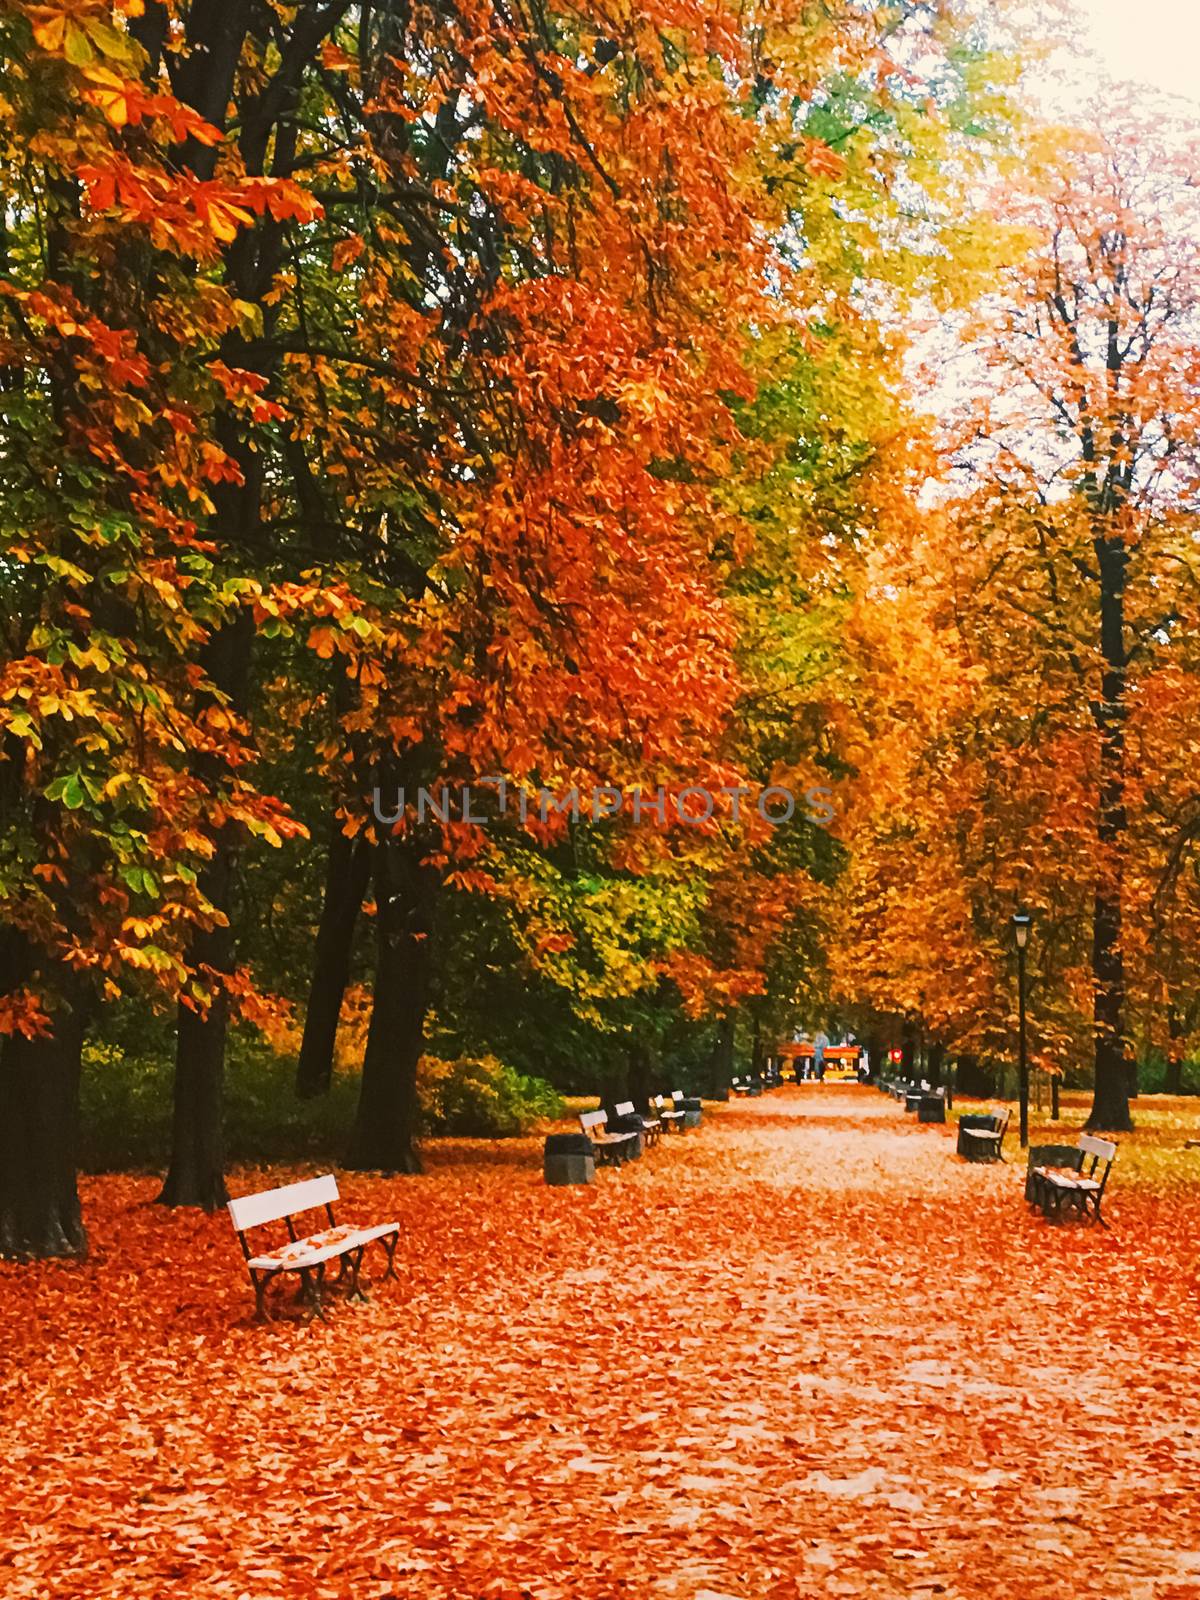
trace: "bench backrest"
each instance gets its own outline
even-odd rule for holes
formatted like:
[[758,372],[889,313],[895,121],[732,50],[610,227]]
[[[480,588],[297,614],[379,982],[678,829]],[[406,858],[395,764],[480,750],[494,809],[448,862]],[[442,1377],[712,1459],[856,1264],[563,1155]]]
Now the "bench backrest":
[[623,1117],[634,1115],[634,1103],[631,1101],[616,1103],[615,1108],[616,1114]]
[[1102,1160],[1110,1163],[1115,1157],[1117,1146],[1114,1142],[1103,1140],[1087,1134],[1082,1134],[1079,1139],[1079,1147],[1082,1152],[1093,1157],[1093,1165]]
[[238,1233],[308,1210],[330,1205],[339,1199],[335,1175],[328,1174],[323,1176],[228,1201],[228,1209],[235,1229]]
[[684,1096],[682,1091],[677,1090],[672,1092],[671,1098],[675,1102],[677,1106],[682,1103]]
[[608,1120],[606,1112],[602,1109],[593,1111],[580,1113],[579,1118],[581,1127],[585,1133],[594,1128],[604,1128]]
[[1117,1149],[1117,1144],[1082,1133],[1079,1139],[1080,1162],[1078,1170],[1083,1171],[1085,1158],[1091,1156],[1090,1164],[1086,1169],[1087,1178],[1095,1179],[1098,1166],[1103,1162],[1103,1170],[1100,1176],[1097,1203],[1103,1194]]
[[1028,1150],[1028,1167],[1051,1167],[1066,1168],[1078,1171],[1082,1163],[1083,1152],[1079,1146],[1061,1145],[1049,1145],[1030,1146]]

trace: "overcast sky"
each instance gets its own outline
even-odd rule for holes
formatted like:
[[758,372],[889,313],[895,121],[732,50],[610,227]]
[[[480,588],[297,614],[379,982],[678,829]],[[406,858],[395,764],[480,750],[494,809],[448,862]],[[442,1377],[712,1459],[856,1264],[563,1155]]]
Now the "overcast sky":
[[1093,46],[1115,77],[1147,82],[1165,91],[1200,102],[1200,0],[1075,0],[1086,21]]

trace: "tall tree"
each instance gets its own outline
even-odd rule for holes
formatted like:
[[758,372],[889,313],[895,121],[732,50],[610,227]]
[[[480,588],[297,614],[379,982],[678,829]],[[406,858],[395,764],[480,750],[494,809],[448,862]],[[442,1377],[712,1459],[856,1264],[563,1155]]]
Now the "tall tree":
[[7,12],[1,32],[7,99],[0,167],[5,213],[0,349],[5,395],[0,434],[5,656],[0,682],[3,952],[0,1189],[0,1250],[7,1254],[56,1254],[85,1246],[74,1186],[74,1124],[82,1038],[101,1001],[128,988],[177,990],[187,977],[183,958],[191,935],[220,927],[224,915],[198,881],[209,849],[204,825],[209,797],[189,766],[189,752],[225,756],[236,768],[223,799],[229,822],[263,832],[286,826],[278,804],[261,801],[238,774],[241,729],[196,715],[196,696],[218,692],[196,661],[206,641],[239,606],[196,523],[232,464],[209,430],[223,397],[220,379],[204,368],[204,332],[238,315],[231,299],[204,279],[233,216],[268,199],[236,179],[199,185],[173,159],[181,140],[206,147],[217,131],[170,95],[148,91],[139,75],[140,51],[101,8]]

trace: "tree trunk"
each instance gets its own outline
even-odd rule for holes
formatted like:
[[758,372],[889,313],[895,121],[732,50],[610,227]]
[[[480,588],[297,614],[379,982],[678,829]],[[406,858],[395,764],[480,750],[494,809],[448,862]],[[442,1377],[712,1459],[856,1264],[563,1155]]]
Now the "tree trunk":
[[[54,1031],[50,1037],[29,1040],[16,1033],[5,1038],[0,1055],[0,1256],[22,1259],[85,1255],[87,1246],[76,1182],[80,1070],[87,1017],[82,994],[71,1005],[62,1005],[52,1016]],[[67,974],[67,988],[78,991],[77,979]]]
[[867,1059],[869,1079],[876,1082],[880,1077],[885,1065],[885,1051],[880,1034],[876,1031],[869,1031],[864,1041],[864,1047]]
[[352,840],[343,832],[339,819],[333,821],[320,925],[317,936],[296,1079],[296,1094],[303,1099],[326,1093],[331,1083],[337,1028],[350,971],[354,932],[371,871],[371,845],[363,834]]
[[985,1070],[980,1067],[977,1056],[971,1053],[964,1053],[957,1056],[955,1076],[956,1086],[962,1093],[974,1096],[987,1097],[997,1093],[994,1072]]
[[1122,944],[1123,849],[1126,826],[1124,729],[1126,678],[1124,600],[1127,554],[1124,541],[1119,536],[1096,538],[1095,549],[1100,575],[1101,649],[1105,665],[1101,681],[1101,699],[1093,710],[1099,738],[1099,785],[1096,832],[1097,853],[1093,919],[1093,1026],[1095,1057],[1094,1099],[1086,1126],[1089,1130],[1130,1131],[1133,1126],[1129,1108],[1129,1064],[1124,1030],[1125,978]]
[[914,1019],[907,1017],[903,1019],[901,1035],[901,1046],[902,1054],[901,1065],[903,1077],[910,1082],[915,1080],[915,1069],[917,1045],[917,1031]]
[[378,1171],[388,1174],[421,1172],[416,1142],[419,1129],[417,1071],[422,1049],[433,967],[433,928],[438,882],[436,870],[419,862],[419,845],[386,841],[373,848],[377,928],[377,955],[372,1010],[364,1059],[360,1097],[345,1164],[350,1169]]
[[708,1079],[708,1098],[719,1101],[728,1101],[734,1056],[734,1046],[736,1019],[732,1011],[722,1016],[718,1024],[713,1047],[709,1060]]
[[170,1165],[157,1201],[167,1206],[194,1206],[210,1212],[220,1209],[229,1199],[224,1177],[223,1100],[224,1057],[229,1007],[223,992],[215,997],[205,1018],[183,1005],[179,1006]]
[[649,1103],[653,1078],[652,1064],[649,1051],[641,1041],[635,1039],[631,1043],[626,1055],[625,1098],[632,1101],[639,1115],[645,1114]]
[[1182,1077],[1183,1061],[1183,1020],[1177,1007],[1169,1004],[1167,1010],[1168,1040],[1167,1060],[1164,1081],[1164,1092],[1173,1095],[1180,1095],[1183,1091]]
[[[223,1103],[223,1074],[229,1015],[228,996],[219,983],[219,975],[232,971],[234,952],[232,928],[228,925],[196,933],[190,943],[189,964],[203,977],[206,970],[217,976],[208,1013],[203,1016],[181,1001],[178,1006],[170,1163],[157,1201],[167,1206],[195,1206],[212,1212],[229,1200],[224,1178]],[[214,905],[228,912],[230,881],[235,850],[227,830],[218,837],[214,855],[200,876],[200,887]]]
[[[205,1014],[182,1002],[178,1005],[171,1153],[159,1203],[213,1210],[225,1203],[222,1115],[224,1058],[229,1018],[228,998],[220,986],[221,976],[233,969],[234,941],[230,927],[196,931],[189,944],[188,967],[214,996]],[[187,47],[176,70],[178,97],[220,127],[224,127],[249,23],[250,7],[242,0],[224,6],[217,0],[202,0],[187,15]],[[223,549],[241,559],[258,543],[263,471],[261,452],[252,451],[235,417],[218,412],[214,428],[219,442],[241,469],[243,482],[217,485],[211,531]],[[215,688],[239,714],[247,710],[254,631],[252,616],[246,610],[215,630],[203,652],[206,673]],[[230,891],[235,851],[234,831],[227,827],[215,830],[212,856],[199,881],[212,904],[231,923]],[[254,230],[242,230],[225,251],[225,278],[245,300],[254,298],[255,288],[247,276],[247,258],[256,241]],[[216,151],[189,139],[184,148],[181,162],[200,178],[212,177]],[[220,758],[206,754],[195,759],[192,770],[217,796],[229,773]],[[224,339],[221,354],[235,366],[250,365],[241,352],[240,336],[231,330]],[[250,159],[246,170],[260,173],[263,167]]]
[[945,1047],[943,1043],[933,1040],[928,1047],[928,1078],[932,1086],[937,1087],[942,1085],[945,1054]]

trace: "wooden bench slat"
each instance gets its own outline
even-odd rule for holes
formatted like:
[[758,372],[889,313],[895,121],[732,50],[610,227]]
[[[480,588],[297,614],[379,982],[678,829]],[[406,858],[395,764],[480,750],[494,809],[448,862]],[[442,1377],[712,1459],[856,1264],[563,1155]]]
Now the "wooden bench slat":
[[228,1201],[228,1207],[235,1230],[239,1232],[337,1202],[339,1198],[336,1179],[331,1173],[323,1176]]
[[366,1239],[360,1239],[359,1231],[351,1225],[341,1225],[286,1244],[249,1259],[246,1265],[261,1270],[295,1270],[301,1266],[312,1265],[332,1258]]

